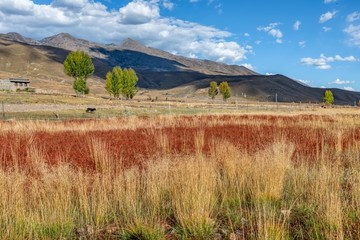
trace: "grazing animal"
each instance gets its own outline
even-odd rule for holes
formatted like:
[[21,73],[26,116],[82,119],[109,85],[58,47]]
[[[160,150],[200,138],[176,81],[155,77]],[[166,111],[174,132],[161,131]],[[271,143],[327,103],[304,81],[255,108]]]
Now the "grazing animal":
[[88,113],[92,113],[96,111],[96,108],[87,108],[86,111]]

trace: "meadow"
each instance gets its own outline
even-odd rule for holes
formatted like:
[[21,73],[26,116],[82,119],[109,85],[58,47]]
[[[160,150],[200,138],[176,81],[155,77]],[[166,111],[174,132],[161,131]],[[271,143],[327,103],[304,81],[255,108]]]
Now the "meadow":
[[231,114],[178,116],[167,115],[153,116],[133,116],[114,118],[53,121],[0,121],[0,239],[232,239],[360,239],[360,115],[353,111],[338,113],[329,108],[326,113]]

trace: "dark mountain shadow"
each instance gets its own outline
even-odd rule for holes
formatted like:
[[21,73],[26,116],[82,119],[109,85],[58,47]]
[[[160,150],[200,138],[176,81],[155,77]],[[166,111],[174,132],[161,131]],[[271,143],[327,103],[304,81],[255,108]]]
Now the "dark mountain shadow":
[[[113,67],[118,66],[125,68],[132,68],[137,72],[139,79],[138,83],[139,87],[155,89],[162,89],[175,87],[181,84],[199,79],[199,76],[203,76],[205,75],[195,72],[183,72],[182,68],[185,66],[179,62],[158,57],[139,52],[128,50],[114,50],[110,51],[103,48],[91,48],[92,52],[105,55],[107,58],[91,57],[95,68],[94,75],[99,78],[105,80],[106,73],[112,70]],[[47,57],[56,62],[63,64],[67,56],[71,51],[50,46],[45,46],[31,46],[45,51]]]
[[209,87],[209,83],[215,80],[218,84],[223,81],[228,81],[233,96],[247,96],[247,98],[265,101],[276,101],[276,97],[278,102],[317,103],[322,103],[325,90],[331,90],[335,99],[335,104],[342,105],[354,105],[354,103],[358,102],[360,98],[360,93],[358,92],[347,91],[342,89],[332,88],[326,89],[310,87],[302,84],[288,77],[279,74],[270,76],[264,75],[232,76],[207,76],[204,79],[187,84],[182,85],[185,86],[193,86],[196,90]]
[[184,65],[176,61],[163,58],[136,51],[130,50],[108,50],[104,48],[89,48],[93,52],[97,52],[107,56],[106,62],[108,62],[110,66],[120,66],[123,68],[133,68],[139,70],[164,71],[177,71],[185,67]]

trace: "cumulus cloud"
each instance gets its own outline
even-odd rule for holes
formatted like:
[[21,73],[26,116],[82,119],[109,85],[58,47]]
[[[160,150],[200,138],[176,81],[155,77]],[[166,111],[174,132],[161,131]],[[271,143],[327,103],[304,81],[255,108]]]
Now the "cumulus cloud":
[[[245,53],[248,51],[243,48],[239,46],[236,42],[230,42],[220,41],[216,42],[208,40],[203,40],[201,41],[193,41],[189,46],[192,51],[191,53],[201,57],[205,56],[209,56],[210,58],[220,62],[236,62],[245,59]],[[185,49],[180,49],[180,53],[184,52]],[[182,41],[179,41],[180,45]]]
[[337,11],[333,10],[335,11],[329,12],[327,12],[321,15],[319,19],[319,21],[320,23],[324,23],[332,19],[337,13]]
[[351,24],[346,28],[345,27],[344,32],[348,34],[349,36],[349,42],[353,45],[360,47],[360,25],[355,25]]
[[328,27],[324,27],[322,28],[324,32],[328,32],[332,30],[332,28]]
[[343,87],[344,90],[350,91],[354,91],[354,88],[347,86],[349,87]]
[[297,79],[298,82],[304,85],[309,86],[310,86],[310,83],[312,83],[308,80]]
[[339,55],[337,55],[333,57],[327,57],[323,54],[321,54],[319,58],[309,58],[311,57],[303,58],[301,59],[301,63],[305,65],[314,66],[318,69],[325,70],[330,69],[333,67],[329,64],[331,63],[336,62],[355,62],[359,60],[354,57],[355,56],[342,57]]
[[244,33],[245,38],[246,37],[250,37],[250,34],[248,33]]
[[246,63],[242,64],[241,65],[253,71],[255,71],[255,67],[250,64]]
[[157,4],[153,4],[150,2],[148,2],[140,0],[141,1],[134,1],[129,3],[124,7],[119,10],[120,15],[121,23],[126,24],[142,24],[147,23],[160,17],[160,10],[158,5]]
[[25,1],[3,0],[0,3],[0,10],[4,15],[9,16],[17,15],[20,16],[28,16],[32,14],[34,9],[35,5],[32,1],[28,0]]
[[347,16],[347,22],[353,22],[360,19],[360,12],[354,12],[350,14]]
[[297,31],[298,30],[300,29],[301,22],[298,20],[293,24],[293,29]]
[[336,2],[338,0],[324,0],[324,2],[325,4],[332,3]]
[[87,0],[55,0],[52,2],[52,6],[57,7],[62,7],[71,9],[76,8],[81,8],[85,6],[87,2]]
[[230,32],[192,22],[161,16],[161,9],[165,8],[170,9],[174,7],[171,0],[134,0],[118,10],[110,10],[98,0],[54,0],[52,4],[37,4],[30,0],[0,0],[0,32],[18,32],[28,37],[39,39],[63,32],[67,32],[77,37],[101,43],[117,43],[128,37],[136,39],[146,45],[185,56],[195,56],[201,58],[220,61],[228,63],[240,63],[252,49],[242,46],[236,42],[227,40],[232,36]]
[[262,31],[266,32],[271,36],[275,38],[277,43],[281,44],[282,42],[283,33],[278,29],[278,25],[279,27],[280,23],[272,23],[265,27],[263,27],[261,26],[257,28],[258,31]]
[[336,80],[330,83],[331,84],[335,84],[340,85],[349,84],[352,82],[344,80],[336,79]]
[[169,0],[164,0],[163,3],[163,7],[169,10],[173,10],[174,6],[174,3]]

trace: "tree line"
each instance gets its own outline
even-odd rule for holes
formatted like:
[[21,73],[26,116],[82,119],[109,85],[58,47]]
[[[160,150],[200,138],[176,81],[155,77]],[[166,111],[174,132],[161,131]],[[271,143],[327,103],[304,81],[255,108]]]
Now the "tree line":
[[[76,94],[89,94],[89,88],[87,82],[88,77],[92,75],[95,69],[90,56],[86,53],[82,51],[75,51],[69,53],[66,58],[64,62],[64,73],[73,78],[74,78],[73,87]],[[110,95],[118,99],[121,93],[126,99],[132,99],[136,94],[138,90],[136,87],[138,81],[138,77],[135,71],[131,68],[123,69],[119,66],[115,66],[112,70],[106,74],[105,88]]]
[[[88,77],[92,75],[95,69],[90,56],[86,53],[82,51],[75,51],[68,54],[64,62],[64,73],[73,78],[74,77],[73,88],[77,94],[89,94],[89,89],[87,82]],[[116,66],[106,74],[105,88],[108,93],[115,98],[119,98],[121,94],[127,99],[132,99],[138,91],[136,85],[138,81],[138,77],[135,71],[131,68],[122,69],[120,66]],[[221,82],[218,87],[217,82],[213,81],[209,85],[208,94],[213,101],[220,92],[224,101],[231,97],[231,89],[226,81]],[[323,100],[326,105],[332,105],[334,102],[334,96],[330,90],[326,90],[324,94]]]
[[208,90],[208,94],[211,99],[214,100],[216,96],[220,93],[222,96],[224,101],[231,97],[231,89],[227,82],[225,81],[221,82],[219,86],[218,87],[217,82],[213,81],[211,83],[210,81],[210,86]]

